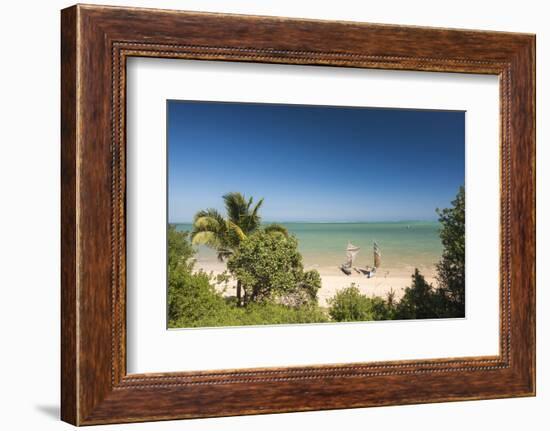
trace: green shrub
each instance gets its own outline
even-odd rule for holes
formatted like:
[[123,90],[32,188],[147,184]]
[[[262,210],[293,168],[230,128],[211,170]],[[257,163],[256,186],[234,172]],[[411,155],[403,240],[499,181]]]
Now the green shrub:
[[315,306],[292,307],[280,304],[268,303],[263,303],[259,304],[251,303],[245,307],[234,309],[239,312],[238,320],[240,325],[285,324],[312,323],[321,323],[329,321],[328,316],[319,307]]
[[317,270],[310,270],[304,272],[298,286],[298,292],[303,293],[304,297],[301,303],[304,304],[306,303],[311,304],[317,304],[317,294],[322,285],[321,276]]
[[193,273],[195,251],[190,243],[188,232],[179,232],[171,224],[168,228],[168,327],[190,327],[219,326],[219,324],[231,324],[231,317],[230,308],[220,293],[216,292],[213,286],[209,275],[201,271]]
[[442,258],[437,265],[437,277],[438,285],[435,287],[429,284],[416,268],[412,277],[412,285],[405,289],[404,295],[395,306],[394,319],[414,319],[464,317],[465,313],[465,192],[464,187],[460,187],[451,207],[437,210],[441,227],[439,233],[443,248]]
[[210,283],[210,278],[206,273],[202,272],[193,274],[178,267],[170,273],[168,291],[168,315],[169,327],[198,327],[228,325],[234,324],[232,321],[231,308],[224,299],[214,288]]
[[211,286],[209,276],[204,273],[191,274],[177,269],[172,275],[169,287],[169,327],[173,328],[190,327],[209,327],[277,324],[312,323],[328,322],[328,316],[317,306],[294,307],[267,302],[259,303],[250,303],[245,307],[238,307],[234,298],[224,298]]
[[361,293],[353,282],[351,286],[339,291],[334,297],[329,300],[329,314],[332,319],[339,322],[360,321],[383,320],[392,319],[391,309],[386,303],[383,298],[377,297],[369,297]]
[[464,317],[465,313],[465,192],[464,187],[460,187],[456,197],[452,202],[452,207],[441,210],[437,210],[439,217],[439,221],[441,225],[440,236],[443,247],[443,251],[442,258],[437,266],[437,277],[439,284],[439,294],[441,301],[439,313],[447,317]]
[[321,284],[321,280],[317,271],[303,272],[302,258],[297,248],[297,240],[293,237],[271,232],[257,231],[241,241],[239,246],[227,262],[227,268],[242,284],[244,291],[244,304],[274,301],[287,305],[300,306],[310,303],[315,303],[317,292]]
[[[246,307],[239,307],[235,298],[224,298],[222,294],[215,289],[211,276],[202,271],[193,272],[193,259],[195,252],[190,244],[188,232],[177,232],[173,225],[168,228],[168,326],[172,328],[191,327],[207,327],[328,322],[328,316],[316,305],[316,295],[321,283],[320,277],[317,271],[304,272],[297,248],[296,240],[279,233],[269,232],[258,233],[257,237],[253,235],[251,241],[246,243],[235,262],[242,266],[236,272],[244,277],[252,288],[250,296],[258,301],[249,301]],[[218,276],[218,282],[227,282],[227,275]],[[266,299],[274,299],[289,303],[271,302]],[[258,250],[261,256],[260,260],[256,260]]]
[[439,296],[436,290],[427,282],[417,268],[411,278],[412,280],[411,287],[407,287],[403,296],[396,307],[395,317],[398,319],[417,319],[434,318],[438,317],[439,301]]
[[168,270],[169,272],[181,265],[185,267],[190,272],[193,268],[194,260],[193,259],[195,252],[189,240],[189,233],[185,231],[177,231],[174,225],[169,225],[167,233],[168,251]]

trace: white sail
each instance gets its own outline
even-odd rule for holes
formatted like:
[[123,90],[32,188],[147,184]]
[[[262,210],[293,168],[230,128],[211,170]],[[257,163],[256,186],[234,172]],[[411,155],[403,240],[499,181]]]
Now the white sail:
[[348,245],[346,249],[346,258],[347,256],[346,262],[344,266],[347,268],[351,268],[355,259],[356,256],[360,249],[359,247],[355,246],[349,242],[348,241]]

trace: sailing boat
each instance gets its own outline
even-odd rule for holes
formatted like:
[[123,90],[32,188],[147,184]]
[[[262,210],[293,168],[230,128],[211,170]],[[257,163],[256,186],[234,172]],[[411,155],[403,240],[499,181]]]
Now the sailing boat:
[[348,245],[346,249],[346,262],[341,265],[340,266],[341,271],[345,273],[347,276],[351,275],[351,271],[353,264],[353,262],[356,256],[360,249],[359,247],[355,246],[350,242],[348,240]]
[[373,267],[360,268],[360,271],[368,277],[366,278],[371,278],[375,276],[378,267],[379,268],[381,264],[381,253],[378,245],[375,241],[374,243],[373,248],[374,260],[373,264],[374,263]]

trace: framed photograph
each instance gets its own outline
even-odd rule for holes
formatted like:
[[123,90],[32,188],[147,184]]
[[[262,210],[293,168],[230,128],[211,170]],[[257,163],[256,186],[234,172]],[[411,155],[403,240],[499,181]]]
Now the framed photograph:
[[528,396],[535,395],[535,35],[79,5],[62,10],[62,401],[62,420],[82,425]]

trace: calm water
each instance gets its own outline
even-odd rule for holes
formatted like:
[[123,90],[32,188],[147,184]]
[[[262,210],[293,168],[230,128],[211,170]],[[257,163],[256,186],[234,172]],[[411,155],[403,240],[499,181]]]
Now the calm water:
[[[282,223],[298,238],[300,251],[304,259],[304,266],[309,267],[335,267],[345,261],[345,251],[348,241],[361,248],[354,265],[361,266],[373,265],[373,241],[376,241],[380,248],[382,256],[382,267],[409,273],[415,267],[426,270],[432,269],[440,258],[442,249],[438,233],[439,226],[438,222],[375,222],[371,223]],[[200,246],[198,259],[204,262],[217,260],[213,250]],[[176,229],[184,231],[192,229],[190,224],[178,224]]]

